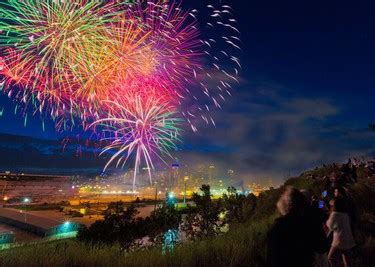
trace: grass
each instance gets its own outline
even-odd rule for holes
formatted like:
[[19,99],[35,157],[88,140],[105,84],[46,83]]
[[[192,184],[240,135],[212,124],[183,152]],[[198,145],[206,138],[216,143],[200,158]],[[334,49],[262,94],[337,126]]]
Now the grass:
[[156,247],[130,253],[124,253],[118,246],[106,247],[91,247],[74,240],[56,241],[53,242],[22,247],[0,252],[0,266],[36,266],[40,267],[49,266],[154,266],[247,266],[263,266],[265,258],[265,243],[266,233],[273,221],[273,217],[269,219],[242,225],[226,234],[213,238],[201,241],[189,242],[176,246],[173,252],[162,256],[161,248]]

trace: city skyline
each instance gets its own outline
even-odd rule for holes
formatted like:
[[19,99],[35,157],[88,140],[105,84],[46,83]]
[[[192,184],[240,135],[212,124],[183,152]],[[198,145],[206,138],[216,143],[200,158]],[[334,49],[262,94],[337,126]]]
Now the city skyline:
[[[372,20],[368,15],[369,9],[359,5],[354,7],[343,2],[338,6],[332,3],[304,5],[278,4],[270,10],[265,3],[238,1],[231,4],[238,21],[239,29],[242,33],[242,67],[240,84],[234,88],[232,97],[228,98],[222,110],[211,112],[216,121],[216,128],[200,125],[198,133],[193,133],[190,128],[184,129],[182,136],[183,142],[178,143],[178,151],[173,151],[173,157],[192,164],[202,161],[209,164],[235,169],[245,178],[264,179],[273,178],[280,183],[288,175],[298,175],[301,171],[329,162],[342,162],[351,157],[374,157],[375,135],[367,127],[375,121],[371,102],[374,95],[374,55],[370,51],[375,38],[367,20]],[[62,140],[68,135],[73,140],[81,132],[63,133],[56,132],[52,122],[45,119],[43,132],[42,120],[29,114],[26,126],[24,117],[19,114],[14,115],[14,104],[5,94],[0,94],[1,127],[0,132],[49,140]],[[62,147],[56,142],[54,149],[58,161],[56,171],[72,168],[79,164],[78,169],[102,172],[104,158],[98,160],[88,151],[84,154],[86,158],[76,157],[76,148],[65,154],[61,154]],[[18,161],[22,169],[28,164],[40,167],[47,162],[42,160],[51,155],[50,146],[34,148],[35,159],[15,150],[11,138],[8,142],[4,136],[1,143],[3,153],[13,154],[13,164]],[[2,166],[10,160],[3,158]],[[56,166],[46,166],[48,170]],[[171,163],[173,159],[166,159]]]

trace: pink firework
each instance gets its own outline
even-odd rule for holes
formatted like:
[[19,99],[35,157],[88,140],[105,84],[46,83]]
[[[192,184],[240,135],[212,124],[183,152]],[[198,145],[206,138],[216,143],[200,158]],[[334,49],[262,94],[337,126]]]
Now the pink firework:
[[106,169],[111,163],[116,162],[116,166],[124,166],[130,157],[134,154],[135,165],[133,187],[135,187],[136,176],[142,164],[147,168],[151,183],[151,170],[154,169],[153,158],[156,157],[163,160],[162,155],[170,155],[170,150],[177,148],[175,142],[179,140],[178,136],[180,131],[179,127],[181,120],[176,117],[177,111],[174,105],[169,101],[170,95],[165,94],[164,88],[160,89],[159,84],[144,83],[142,87],[134,87],[134,91],[127,89],[128,94],[118,97],[114,100],[109,100],[105,101],[107,116],[94,122],[91,126],[108,136],[102,138],[102,141],[110,143],[105,148],[102,153],[111,151],[115,151],[105,167]]

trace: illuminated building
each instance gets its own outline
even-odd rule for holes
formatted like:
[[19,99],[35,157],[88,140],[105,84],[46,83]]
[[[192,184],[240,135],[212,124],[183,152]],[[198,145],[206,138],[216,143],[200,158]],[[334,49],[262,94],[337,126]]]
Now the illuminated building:
[[0,249],[2,249],[6,248],[11,244],[14,242],[15,236],[14,232],[10,231],[6,229],[0,228]]
[[80,227],[80,224],[74,222],[68,221],[61,221],[39,216],[34,214],[26,213],[21,213],[17,210],[2,208],[0,208],[0,222],[7,225],[17,228],[21,230],[29,232],[39,236],[44,237],[51,239],[56,239],[75,237]]
[[176,162],[171,165],[171,171],[170,171],[168,187],[172,188],[176,186],[177,186],[179,178],[179,167],[180,167],[179,163]]
[[216,174],[215,167],[214,165],[210,165],[208,169],[208,183],[209,185],[213,185],[214,183],[214,179],[216,178]]
[[29,174],[0,173],[0,186],[1,200],[9,202],[18,202],[26,197],[32,199],[33,202],[41,202],[53,200],[63,200],[75,193],[75,191],[71,185],[70,177],[66,176],[43,175]]
[[206,169],[204,165],[198,165],[197,169],[197,173],[195,181],[195,186],[199,188],[201,185],[206,183],[206,176],[205,169]]

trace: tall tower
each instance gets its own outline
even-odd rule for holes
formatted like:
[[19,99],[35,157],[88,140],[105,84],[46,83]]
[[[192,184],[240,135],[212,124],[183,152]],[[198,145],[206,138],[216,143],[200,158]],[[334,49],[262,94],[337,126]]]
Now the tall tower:
[[176,162],[171,165],[171,171],[170,176],[169,187],[173,187],[177,186],[177,185],[179,178],[179,168],[180,166],[178,162]]

